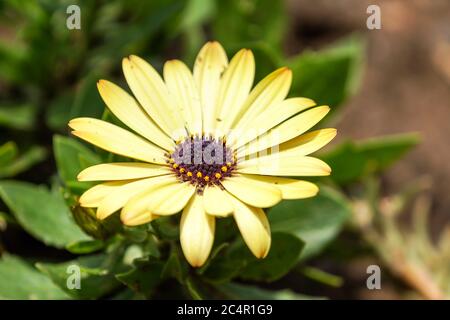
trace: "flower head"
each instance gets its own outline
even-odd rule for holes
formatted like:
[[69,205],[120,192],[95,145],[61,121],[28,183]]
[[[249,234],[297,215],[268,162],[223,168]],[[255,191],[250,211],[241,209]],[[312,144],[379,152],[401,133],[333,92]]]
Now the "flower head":
[[98,119],[78,118],[70,121],[69,126],[73,129],[72,134],[105,150],[135,160],[128,162],[98,164],[83,170],[78,177],[79,181],[102,181],[79,197],[81,206],[97,208],[97,218],[103,219],[119,210],[122,223],[132,226],[147,223],[162,216],[172,215],[181,211],[180,238],[182,249],[191,266],[203,266],[213,246],[216,217],[233,216],[246,244],[256,257],[263,258],[268,254],[271,242],[270,227],[263,209],[274,205],[283,199],[298,199],[314,196],[318,191],[317,186],[310,182],[285,177],[328,175],[331,170],[325,162],[307,155],[326,145],[336,134],[336,129],[323,129],[303,134],[324,117],[330,109],[326,106],[316,106],[312,100],[305,98],[286,98],[291,84],[292,72],[286,68],[276,70],[264,78],[252,90],[255,67],[254,58],[251,50],[241,49],[229,62],[221,45],[216,42],[207,42],[198,54],[192,73],[182,61],[172,60],[164,64],[164,81],[151,65],[135,55],[123,59],[123,72],[134,97],[113,83],[102,79],[98,83],[98,91],[109,109],[131,131]]

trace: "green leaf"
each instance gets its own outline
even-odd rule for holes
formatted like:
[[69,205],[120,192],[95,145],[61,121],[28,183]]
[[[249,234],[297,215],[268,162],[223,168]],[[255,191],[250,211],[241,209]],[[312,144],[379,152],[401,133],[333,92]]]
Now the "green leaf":
[[212,29],[214,38],[221,42],[225,48],[244,42],[257,41],[263,41],[272,47],[281,48],[281,44],[287,26],[287,22],[284,5],[283,1],[259,0],[239,1],[241,0],[230,0],[228,1],[218,1],[217,14],[212,21]]
[[[43,147],[37,146],[33,146],[25,152],[19,156],[14,158],[11,162],[0,167],[0,178],[12,177],[31,168],[34,165],[44,160],[47,155],[47,151]],[[11,151],[10,149],[9,154],[4,155],[7,157],[11,157],[14,155],[10,152],[16,153],[16,151]]]
[[301,259],[305,259],[320,252],[338,233],[346,220],[350,216],[351,210],[348,202],[343,196],[329,187],[321,186],[319,194],[313,198],[297,200],[290,200],[284,201],[271,208],[268,215],[272,232],[284,232],[292,234],[305,241],[305,247],[301,255]]
[[71,107],[74,102],[74,95],[72,91],[70,91],[61,94],[52,101],[49,106],[46,110],[46,118],[45,118],[47,126],[55,131],[60,130],[67,129],[68,122],[71,120]]
[[7,41],[3,41],[7,39],[1,39],[0,44],[0,76],[1,80],[10,84],[15,84],[23,82],[26,75],[21,65],[26,58],[26,50],[16,41],[11,41],[14,39],[8,39]]
[[420,137],[416,134],[401,134],[374,138],[369,140],[354,142],[349,141],[342,143],[330,151],[320,157],[329,164],[333,170],[330,178],[339,184],[347,184],[367,176],[368,175],[382,171],[398,160],[420,142]]
[[4,254],[0,260],[0,299],[28,299],[32,300],[41,299],[47,299],[51,300],[56,299],[65,299],[70,298],[62,290],[52,283],[53,282],[44,275],[21,259],[12,255]]
[[147,226],[145,225],[139,225],[141,226],[136,226],[132,227],[126,226],[123,227],[123,234],[125,238],[132,242],[136,243],[140,243],[145,241],[148,239],[148,235]]
[[92,73],[81,80],[79,88],[76,92],[70,114],[70,118],[83,117],[87,117],[100,118],[105,108],[105,106],[98,92],[96,84],[100,77],[96,73]]
[[271,248],[268,255],[265,259],[257,259],[252,256],[248,257],[248,265],[238,274],[242,279],[269,282],[277,280],[287,274],[296,264],[304,245],[303,241],[293,235],[285,233],[275,232],[272,235],[272,241]]
[[272,235],[272,243],[270,251],[268,255],[265,259],[258,259],[254,257],[243,241],[239,240],[230,246],[215,258],[210,261],[206,270],[202,270],[203,274],[208,281],[218,283],[228,281],[235,277],[239,277],[243,279],[262,281],[273,281],[278,279],[288,273],[297,262],[301,251],[303,247],[303,242],[296,236],[280,232],[274,232]]
[[100,163],[101,159],[94,152],[78,141],[71,138],[59,135],[55,135],[53,139],[53,146],[58,172],[62,180],[68,185],[72,185],[75,182],[80,190],[83,185],[86,189],[93,184],[90,183],[81,183],[77,181],[77,176],[81,171],[87,167]]
[[[164,30],[168,27],[172,27],[177,24],[174,23],[182,11],[185,1],[170,1],[170,4],[165,1],[154,1],[123,2],[122,7],[128,4],[137,15],[141,15],[141,19],[137,19],[132,23],[126,22],[122,24],[113,24],[115,32],[108,32],[112,27],[108,24],[95,26],[98,28],[97,32],[104,35],[104,44],[94,51],[90,52],[93,59],[89,61],[89,65],[97,65],[99,60],[110,60],[114,57],[114,64],[124,56],[132,53],[136,53],[136,47],[139,51],[142,46],[147,46],[150,40],[156,36],[160,30]],[[159,37],[157,41],[153,42],[152,51],[161,50],[161,48],[156,46],[161,45],[160,42],[165,40]]]
[[29,104],[19,104],[17,105],[0,105],[0,126],[2,126],[20,130],[30,130],[34,125],[36,117],[37,109],[35,105]]
[[226,283],[216,287],[227,299],[240,300],[311,300],[324,299],[319,297],[313,297],[297,293],[288,289],[274,291],[260,288],[256,286],[248,285],[244,285],[236,283]]
[[151,257],[135,260],[133,269],[123,273],[115,275],[117,279],[124,284],[134,291],[141,294],[146,298],[151,298],[154,290],[158,284],[162,281],[162,275],[164,267],[163,262]]
[[193,300],[203,300],[203,294],[199,285],[200,284],[198,279],[194,279],[193,277],[188,277],[186,281],[186,287],[187,291]]
[[2,168],[11,164],[12,162],[16,157],[18,153],[18,149],[16,144],[12,141],[10,141],[0,146],[0,168]]
[[356,91],[362,71],[362,62],[364,51],[364,46],[362,41],[358,38],[352,37],[328,49],[316,52],[305,52],[292,59],[289,65],[293,71],[293,80],[291,91],[291,96],[302,96],[310,98],[314,100],[321,105],[329,105],[333,114],[345,100]]
[[[214,246],[208,259],[205,264],[196,270],[198,274],[203,274],[208,268],[211,262],[212,261],[227,248],[228,248],[230,244],[226,242],[221,243],[221,244]],[[215,240],[217,241],[217,236]]]
[[179,283],[184,284],[189,270],[188,266],[185,259],[181,255],[176,246],[172,246],[171,252],[169,257],[164,266],[164,268],[162,271],[162,278],[173,278],[177,279]]
[[176,28],[175,33],[182,33],[184,36],[184,44],[185,50],[184,57],[186,62],[192,63],[196,56],[199,48],[203,45],[206,39],[203,30],[204,25],[213,18],[216,11],[216,1],[188,0],[182,13]]
[[341,287],[344,281],[343,278],[329,273],[317,268],[309,266],[304,266],[301,270],[302,273],[307,277],[318,282],[325,284],[332,287]]
[[356,146],[354,142],[348,141],[340,144],[329,152],[321,154],[320,158],[326,162],[331,167],[332,171],[330,179],[341,185],[344,185],[355,181],[362,178],[368,174],[367,160],[363,154],[357,151]]
[[100,250],[104,248],[106,244],[102,241],[98,240],[86,240],[84,241],[78,241],[67,245],[66,248],[68,251],[74,254],[87,254],[95,252]]
[[143,253],[145,256],[149,256],[157,258],[160,258],[161,254],[159,250],[158,243],[159,240],[152,236],[150,236],[146,239],[148,240],[143,244],[142,250],[143,248]]
[[[35,266],[44,273],[59,287],[72,297],[79,299],[94,299],[102,297],[121,286],[113,274],[123,271],[124,267],[121,263],[121,257],[120,252],[110,252],[112,253],[80,257],[79,259],[57,264],[45,263],[39,263]],[[71,280],[70,276],[76,276],[73,267],[78,267],[80,272],[80,289],[70,289],[68,285]]]
[[209,260],[207,265],[204,267],[207,269],[202,269],[202,276],[207,280],[214,283],[221,283],[229,281],[238,275],[243,268],[247,265],[250,255],[242,241],[238,240],[233,243],[225,250],[221,250],[222,252]]
[[88,208],[82,207],[77,204],[71,208],[72,215],[75,221],[82,230],[87,234],[96,239],[103,240],[109,239],[111,237],[122,230],[123,227],[119,217],[117,214],[112,215],[107,218],[103,220],[97,219],[95,211],[93,208]]
[[385,169],[399,159],[408,152],[420,142],[420,136],[417,134],[412,133],[408,134],[403,134],[387,136],[376,138],[372,138],[357,145],[358,152],[361,152],[370,163],[369,164],[374,170],[379,171]]
[[12,212],[17,220],[24,229],[36,238],[44,242],[45,244],[59,248],[63,248],[70,243],[83,240],[89,240],[88,236],[84,234],[71,218],[69,210],[62,197],[59,193],[50,193],[46,188],[23,182],[15,181],[0,181],[0,196]]
[[216,9],[216,5],[215,1],[193,0],[188,0],[182,15],[180,19],[179,27],[178,27],[180,31],[189,29],[198,26],[202,24],[211,18]]
[[156,234],[159,238],[170,240],[175,240],[179,239],[179,229],[178,225],[174,224],[172,217],[161,217],[151,222],[151,225]]

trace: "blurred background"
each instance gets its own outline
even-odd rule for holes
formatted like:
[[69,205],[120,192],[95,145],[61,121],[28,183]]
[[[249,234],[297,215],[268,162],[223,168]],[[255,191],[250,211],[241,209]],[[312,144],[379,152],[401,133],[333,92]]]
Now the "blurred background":
[[[258,284],[267,289],[288,289],[306,295],[342,299],[449,298],[450,292],[450,150],[448,146],[450,109],[450,2],[445,0],[290,0],[280,1],[258,0],[227,1],[213,0],[95,1],[5,0],[0,3],[0,181],[10,179],[48,185],[63,179],[62,185],[73,189],[62,174],[54,138],[55,134],[67,136],[67,121],[76,116],[104,117],[104,105],[97,92],[96,81],[103,77],[126,87],[120,68],[122,57],[131,54],[143,56],[160,71],[164,60],[176,58],[184,60],[191,66],[200,47],[207,40],[219,40],[230,56],[243,47],[250,47],[255,53],[258,80],[277,67],[287,65],[294,70],[293,95],[305,96],[332,107],[331,119],[324,125],[338,127],[338,137],[321,155],[333,167],[333,177],[323,183],[341,193],[350,209],[336,225],[321,229],[313,236],[324,240],[319,249],[300,262],[295,269],[273,282]],[[6,252],[36,261],[44,257],[48,261],[65,261],[75,254],[44,245],[14,218],[11,207],[3,193],[0,214],[0,255]],[[380,265],[382,272],[382,290],[370,290],[366,287],[367,265]],[[81,29],[69,30],[66,25],[67,7],[76,3],[81,11]],[[374,3],[381,9],[381,29],[368,30],[366,23],[369,15],[367,8]],[[333,219],[333,209],[325,207],[329,211],[314,223],[325,225]]]

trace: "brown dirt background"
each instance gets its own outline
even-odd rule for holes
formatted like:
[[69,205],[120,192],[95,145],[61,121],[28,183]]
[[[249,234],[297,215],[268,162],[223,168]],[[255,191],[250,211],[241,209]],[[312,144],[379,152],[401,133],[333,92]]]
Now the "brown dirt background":
[[[413,131],[421,134],[422,142],[417,148],[386,173],[383,178],[384,191],[388,192],[400,189],[406,184],[422,176],[430,176],[432,181],[431,192],[433,202],[431,224],[437,228],[450,221],[450,150],[449,146],[450,124],[450,0],[382,0],[378,1],[356,0],[287,0],[287,9],[293,20],[286,43],[287,52],[294,53],[306,48],[320,48],[343,36],[355,32],[362,33],[367,42],[367,52],[364,75],[360,89],[357,94],[348,101],[341,119],[337,125],[339,132],[337,142],[346,138],[360,139],[383,135]],[[381,22],[382,26],[380,30],[368,30],[366,26],[367,8],[371,4],[379,5],[381,12]]]

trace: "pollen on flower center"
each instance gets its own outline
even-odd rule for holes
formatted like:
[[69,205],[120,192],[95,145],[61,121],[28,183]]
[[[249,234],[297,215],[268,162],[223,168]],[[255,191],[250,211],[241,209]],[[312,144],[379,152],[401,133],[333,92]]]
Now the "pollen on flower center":
[[235,157],[232,150],[226,144],[225,139],[218,139],[208,136],[193,136],[182,141],[178,142],[176,147],[173,153],[167,155],[168,159],[167,161],[173,171],[181,181],[189,181],[197,187],[197,192],[201,194],[206,185],[215,185],[222,188],[221,181],[231,176],[236,165]]

